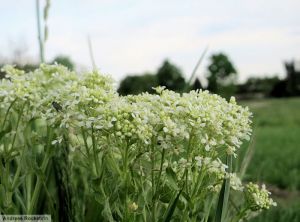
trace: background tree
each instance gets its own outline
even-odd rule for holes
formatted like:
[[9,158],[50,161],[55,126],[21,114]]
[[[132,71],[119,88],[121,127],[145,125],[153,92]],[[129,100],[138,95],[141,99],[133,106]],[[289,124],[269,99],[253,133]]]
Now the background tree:
[[73,61],[72,61],[70,57],[63,55],[58,55],[60,56],[56,56],[51,63],[55,63],[55,62],[57,63],[65,66],[71,70],[74,70],[75,69],[75,65]]
[[133,75],[125,77],[121,82],[119,87],[118,91],[120,95],[137,94],[144,92],[154,93],[153,92],[155,91],[151,88],[158,86],[157,76],[149,73],[146,73],[142,75]]
[[[138,94],[144,92],[154,93],[153,87],[164,86],[168,89],[173,90],[177,92],[183,92],[187,88],[187,84],[180,69],[178,67],[166,60],[158,70],[156,74],[146,73],[142,75],[134,75],[128,76],[121,81],[118,91],[121,95]],[[200,85],[201,88],[201,82]],[[199,87],[199,85],[196,86]]]
[[248,78],[246,82],[242,84],[237,85],[238,89],[237,93],[240,95],[242,94],[246,95],[251,98],[251,97],[255,97],[255,95],[260,94],[263,96],[270,96],[271,92],[276,84],[281,80],[276,75],[273,77],[263,77],[265,78],[252,77]]
[[208,67],[207,68],[208,70],[208,74],[207,78],[208,82],[208,86],[207,89],[212,92],[215,93],[219,94],[223,96],[228,97],[234,94],[235,88],[236,88],[234,84],[236,80],[237,74],[237,72],[234,66],[230,60],[229,60],[228,56],[223,53],[219,53],[217,54],[213,54],[210,58],[210,63]]
[[185,88],[186,87],[186,83],[182,73],[180,69],[178,67],[171,63],[167,60],[165,60],[162,65],[158,70],[157,75],[158,83],[160,86],[164,86],[168,89],[173,90],[178,92],[182,92]]
[[[299,66],[298,66],[297,66],[295,61],[290,61],[292,62],[285,62],[285,67],[287,75],[286,78],[287,82],[287,86],[286,90],[288,95],[291,96],[299,96],[300,94],[300,71]],[[296,68],[298,67],[298,69]]]

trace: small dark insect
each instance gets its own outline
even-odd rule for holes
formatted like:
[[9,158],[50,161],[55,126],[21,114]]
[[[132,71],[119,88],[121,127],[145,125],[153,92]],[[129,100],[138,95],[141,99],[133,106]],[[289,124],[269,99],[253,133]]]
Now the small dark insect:
[[58,111],[62,111],[62,109],[61,105],[54,101],[53,100],[52,105],[56,110],[58,113]]

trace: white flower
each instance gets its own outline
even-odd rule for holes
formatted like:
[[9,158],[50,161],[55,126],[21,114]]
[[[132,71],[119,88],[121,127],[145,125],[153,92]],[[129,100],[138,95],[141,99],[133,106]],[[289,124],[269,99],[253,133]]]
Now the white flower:
[[199,167],[203,166],[202,165],[202,157],[198,156],[195,157],[196,163],[196,165]]
[[230,185],[233,190],[242,191],[244,189],[240,178],[235,174],[237,173],[230,173],[228,176],[230,181]]
[[59,137],[51,142],[52,145],[59,144],[61,143],[63,139],[62,137],[63,136]]

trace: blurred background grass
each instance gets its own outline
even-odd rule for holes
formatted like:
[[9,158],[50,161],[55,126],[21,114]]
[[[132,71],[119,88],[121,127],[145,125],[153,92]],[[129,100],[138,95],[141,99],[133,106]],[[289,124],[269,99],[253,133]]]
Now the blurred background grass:
[[[248,106],[253,113],[253,121],[255,140],[253,145],[255,150],[245,176],[245,180],[253,180],[261,183],[265,183],[271,191],[274,198],[278,202],[278,206],[260,215],[251,221],[300,221],[300,146],[299,142],[300,132],[300,117],[299,113],[300,107],[300,98],[286,98],[282,99],[265,99],[242,102],[242,104]],[[249,144],[244,144],[244,150]]]

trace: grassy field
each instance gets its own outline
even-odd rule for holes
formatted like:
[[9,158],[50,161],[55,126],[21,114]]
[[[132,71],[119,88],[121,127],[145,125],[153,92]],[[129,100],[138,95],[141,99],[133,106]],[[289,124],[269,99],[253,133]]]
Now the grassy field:
[[254,154],[247,170],[245,180],[252,180],[267,184],[267,185],[272,192],[274,197],[278,201],[279,206],[253,220],[254,221],[286,221],[293,222],[300,221],[300,111],[300,98],[291,98],[289,99],[271,99],[255,101],[243,102],[243,105],[249,106],[254,115],[253,119],[254,135],[253,142]]

